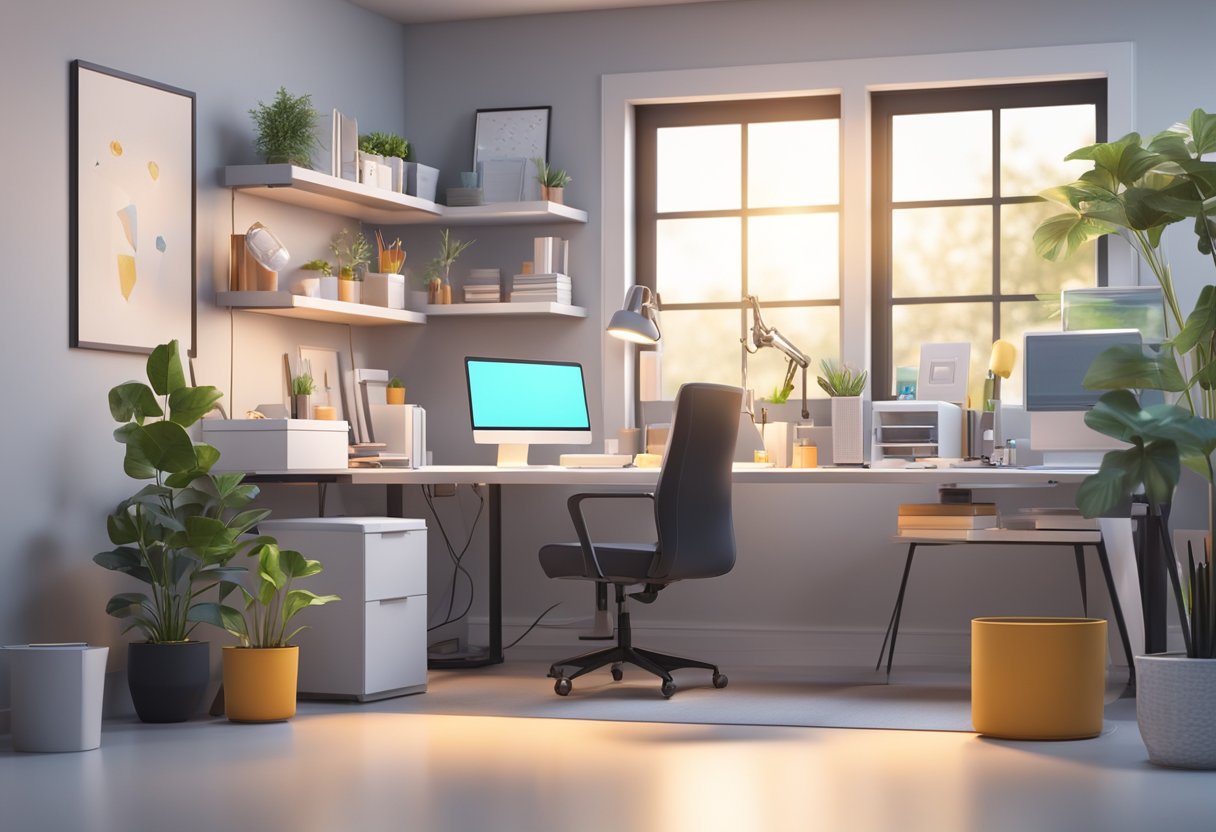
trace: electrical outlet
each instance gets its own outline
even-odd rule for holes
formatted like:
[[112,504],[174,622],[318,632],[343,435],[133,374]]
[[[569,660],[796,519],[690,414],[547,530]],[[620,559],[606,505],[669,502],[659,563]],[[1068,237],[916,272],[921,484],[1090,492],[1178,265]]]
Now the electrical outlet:
[[455,496],[457,487],[456,484],[450,483],[442,483],[433,485],[433,495],[436,497],[450,497]]

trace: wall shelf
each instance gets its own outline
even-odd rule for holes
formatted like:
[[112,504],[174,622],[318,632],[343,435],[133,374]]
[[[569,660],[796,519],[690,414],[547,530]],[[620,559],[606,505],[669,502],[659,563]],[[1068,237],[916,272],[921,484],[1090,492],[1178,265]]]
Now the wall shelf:
[[583,307],[549,302],[501,302],[497,303],[458,303],[442,305],[428,305],[423,308],[427,318],[450,317],[474,317],[478,316],[495,317],[529,317],[552,316],[578,318],[585,318],[587,314]]
[[335,177],[309,169],[286,164],[226,166],[222,172],[221,181],[224,186],[245,191],[253,195],[301,207],[384,225],[426,224],[433,225],[507,225],[561,223],[587,223],[587,212],[567,206],[545,201],[488,204],[477,206],[449,206]]
[[426,314],[409,310],[401,310],[291,294],[285,291],[229,291],[217,293],[216,302],[219,306],[296,319],[366,326],[381,326],[422,324],[426,322]]

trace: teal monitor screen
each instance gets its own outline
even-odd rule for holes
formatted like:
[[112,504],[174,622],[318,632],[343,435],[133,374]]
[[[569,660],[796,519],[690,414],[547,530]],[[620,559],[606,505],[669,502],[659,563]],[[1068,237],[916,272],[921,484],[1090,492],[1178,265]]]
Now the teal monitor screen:
[[515,360],[466,357],[465,364],[473,431],[555,431],[590,432],[589,416],[582,367],[576,363]]

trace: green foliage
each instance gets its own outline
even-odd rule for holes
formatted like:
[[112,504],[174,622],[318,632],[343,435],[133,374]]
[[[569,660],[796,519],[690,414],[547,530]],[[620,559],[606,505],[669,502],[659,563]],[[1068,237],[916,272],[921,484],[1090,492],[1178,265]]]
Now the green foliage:
[[147,591],[116,594],[107,604],[106,613],[129,621],[126,630],[139,629],[150,643],[184,642],[200,619],[197,599],[236,571],[226,565],[235,554],[257,543],[238,539],[270,512],[246,509],[259,489],[242,483],[243,475],[210,473],[220,454],[213,446],[193,442],[185,430],[216,406],[222,394],[215,388],[186,386],[177,341],[158,346],[147,360],[148,385],[133,381],[115,386],[108,395],[111,414],[119,424],[114,438],[125,446],[124,471],[133,478],[150,481],[107,516],[107,532],[113,549],[94,555],[94,561],[104,568],[120,572],[148,585]]
[[398,157],[404,160],[410,160],[411,147],[408,141],[402,137],[392,133],[373,132],[359,136],[359,150],[363,152],[388,157]]
[[302,270],[319,271],[322,275],[327,276],[332,275],[332,267],[328,261],[320,259],[313,259],[299,266]]
[[398,377],[394,377],[389,380],[387,387],[392,388],[400,388],[404,387],[402,381]]
[[532,159],[537,170],[536,179],[543,187],[564,187],[570,183],[572,179],[565,170],[552,167],[544,160],[539,157]]
[[476,240],[464,241],[452,239],[450,235],[450,229],[445,228],[441,232],[440,249],[438,255],[430,261],[425,268],[425,276],[427,280],[441,280],[444,284],[449,281],[451,266],[463,251],[473,244]]
[[299,396],[310,395],[315,392],[315,383],[313,377],[308,373],[303,373],[292,377],[292,396]]
[[259,133],[254,141],[257,150],[268,164],[285,163],[310,168],[312,155],[318,144],[315,133],[316,123],[319,115],[312,105],[310,95],[292,96],[284,87],[280,87],[273,102],[269,106],[259,101],[257,107],[248,111]]
[[1216,659],[1216,573],[1213,569],[1210,552],[1197,564],[1193,553],[1188,547],[1189,582],[1184,595],[1184,601],[1189,619],[1190,641],[1188,648],[1188,658]]
[[[248,553],[257,560],[257,579],[254,592],[235,580],[225,579],[220,582],[219,603],[206,602],[198,605],[198,619],[219,627],[239,638],[242,647],[288,647],[291,639],[305,627],[286,632],[289,622],[300,612],[310,606],[320,606],[340,599],[335,595],[319,596],[307,590],[291,588],[295,579],[315,575],[323,570],[319,561],[307,559],[297,551],[280,549],[275,541],[267,541],[259,544]],[[226,605],[222,602],[234,592],[244,598],[243,610]]]
[[339,276],[344,279],[358,279],[355,272],[370,263],[371,255],[371,247],[365,237],[359,232],[344,228],[335,237],[330,246],[332,252],[337,260],[339,268]]
[[822,359],[820,365],[822,374],[818,376],[817,380],[820,387],[833,397],[860,396],[865,387],[868,376],[866,371],[858,371],[843,363],[837,363],[828,359]]

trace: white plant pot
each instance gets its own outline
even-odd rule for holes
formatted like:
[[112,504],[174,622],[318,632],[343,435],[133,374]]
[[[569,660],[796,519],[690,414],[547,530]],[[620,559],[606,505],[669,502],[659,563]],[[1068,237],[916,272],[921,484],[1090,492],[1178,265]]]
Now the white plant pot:
[[831,397],[831,416],[833,457],[832,461],[834,465],[862,465],[865,461],[864,432],[864,401],[861,396]]
[[1212,698],[1216,691],[1216,659],[1191,659],[1180,653],[1169,653],[1134,657],[1137,681],[1137,722],[1151,762],[1162,766],[1193,769],[1216,769],[1216,715],[1212,708]]
[[328,276],[321,276],[319,279],[319,295],[322,299],[337,300],[338,296],[338,278],[335,274]]
[[100,747],[103,695],[108,647],[60,646],[24,646],[5,648],[11,662],[11,708],[13,748],[26,752],[67,752],[91,750]]

